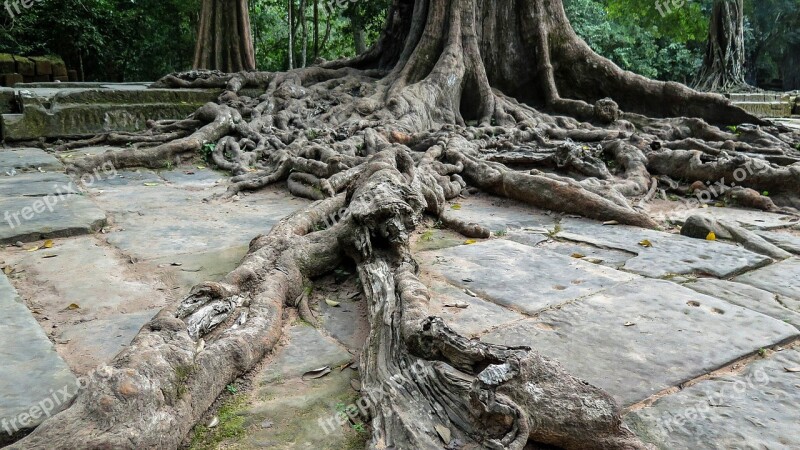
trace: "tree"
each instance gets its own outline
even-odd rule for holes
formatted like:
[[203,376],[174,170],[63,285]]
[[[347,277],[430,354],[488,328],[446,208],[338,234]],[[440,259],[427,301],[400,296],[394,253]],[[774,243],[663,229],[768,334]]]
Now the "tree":
[[[211,161],[234,176],[227,196],[284,181],[292,194],[317,200],[254,239],[242,264],[221,281],[198,284],[183,301],[160,312],[122,353],[90,379],[69,409],[48,420],[22,441],[23,448],[175,448],[227,384],[254,366],[279,341],[284,308],[295,307],[309,323],[317,322],[308,306],[308,281],[348,260],[355,263],[368,303],[371,329],[359,363],[363,392],[370,400],[372,448],[442,448],[451,439],[476,448],[521,449],[531,440],[567,449],[586,448],[635,449],[646,447],[622,425],[618,407],[606,393],[568,375],[558,364],[527,348],[493,345],[461,336],[428,311],[428,290],[418,277],[410,242],[419,223],[431,219],[468,237],[489,237],[489,229],[451,216],[446,201],[458,197],[469,186],[547,209],[651,228],[659,224],[627,199],[644,196],[653,185],[686,193],[687,181],[728,179],[749,167],[752,174],[736,184],[769,191],[775,202],[796,202],[800,183],[797,168],[787,166],[798,160],[798,133],[760,121],[718,95],[699,93],[676,83],[655,82],[622,70],[590,50],[572,31],[560,1],[393,0],[381,38],[369,51],[354,58],[283,73],[173,74],[159,84],[177,87],[218,87],[224,90],[217,103],[206,104],[185,121],[153,122],[146,134],[113,133],[61,146],[67,148],[100,143],[130,143],[132,148],[76,159],[68,169],[80,174],[110,162],[116,167],[163,167],[165,160],[193,156],[209,148]],[[259,99],[237,95],[246,86],[264,89]],[[708,124],[741,124],[733,134]]]
[[721,92],[748,90],[752,89],[745,81],[745,67],[746,55],[744,41],[744,0],[714,0],[709,30],[707,46],[702,68],[695,83],[697,90]]
[[255,63],[254,50],[250,27],[248,4],[247,0],[203,0],[193,67],[195,69],[204,69],[219,70],[225,72],[235,72],[255,69]]

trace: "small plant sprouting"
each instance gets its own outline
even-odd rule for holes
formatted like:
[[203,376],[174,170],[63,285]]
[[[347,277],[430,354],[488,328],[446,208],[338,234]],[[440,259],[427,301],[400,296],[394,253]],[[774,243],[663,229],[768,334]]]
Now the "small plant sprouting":
[[226,387],[227,392],[228,392],[231,394],[235,394],[238,392],[238,388],[233,384],[228,384]]
[[493,232],[496,237],[502,237],[507,235],[507,230],[503,229]]
[[207,162],[211,161],[212,154],[216,146],[214,143],[206,142],[208,143],[203,144],[203,145],[200,152],[203,157]]
[[432,241],[433,239],[433,231],[429,230],[427,231],[426,231],[422,234],[421,239],[423,241]]
[[763,358],[766,357],[767,353],[767,350],[764,348],[760,348],[758,351],[758,355]]

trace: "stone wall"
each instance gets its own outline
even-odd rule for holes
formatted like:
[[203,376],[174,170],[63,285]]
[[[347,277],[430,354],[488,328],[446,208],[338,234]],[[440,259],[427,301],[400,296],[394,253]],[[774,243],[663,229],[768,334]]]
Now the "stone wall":
[[57,56],[41,56],[27,57],[0,53],[0,86],[14,86],[16,83],[29,82],[77,81],[77,72],[73,70],[68,70],[63,60]]

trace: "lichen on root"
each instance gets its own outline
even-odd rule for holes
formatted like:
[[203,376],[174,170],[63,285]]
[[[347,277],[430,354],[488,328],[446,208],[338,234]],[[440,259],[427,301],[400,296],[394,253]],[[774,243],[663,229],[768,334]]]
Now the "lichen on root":
[[[177,88],[214,87],[223,90],[217,103],[209,103],[183,121],[151,122],[147,131],[137,135],[111,134],[68,146],[129,140],[133,147],[75,160],[69,169],[79,174],[111,162],[116,167],[163,167],[164,160],[192,157],[210,144],[213,164],[233,175],[227,197],[284,181],[292,194],[316,201],[252,241],[246,259],[222,281],[197,285],[183,302],[164,309],[103,372],[111,376],[91,379],[70,408],[48,420],[15,448],[176,448],[227,384],[252,368],[279,341],[283,309],[303,306],[305,280],[322,275],[347,259],[355,262],[369,302],[370,334],[360,359],[363,390],[377,400],[371,407],[372,448],[444,448],[458,441],[466,448],[522,448],[530,441],[566,448],[646,448],[622,425],[618,408],[607,394],[573,377],[532,349],[503,347],[465,339],[427,311],[428,289],[420,282],[410,244],[412,234],[426,214],[468,237],[488,237],[490,230],[447,213],[447,202],[476,189],[522,201],[535,207],[650,228],[660,224],[635,205],[656,183],[683,194],[693,182],[738,178],[744,169],[759,167],[738,184],[768,190],[782,213],[797,205],[800,182],[800,134],[753,118],[720,96],[698,93],[680,85],[648,80],[620,69],[594,53],[571,31],[560,1],[394,0],[382,38],[370,51],[355,58],[282,73],[249,72],[234,74],[197,71],[165,77],[158,84]],[[397,384],[398,373],[409,383]],[[257,89],[258,97],[243,95]]]

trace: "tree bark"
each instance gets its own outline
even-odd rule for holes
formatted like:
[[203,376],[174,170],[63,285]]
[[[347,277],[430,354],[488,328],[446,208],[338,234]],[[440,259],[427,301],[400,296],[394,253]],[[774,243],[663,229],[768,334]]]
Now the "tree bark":
[[[164,310],[78,396],[71,408],[48,420],[19,444],[21,448],[175,448],[230,381],[250,370],[278,342],[284,308],[301,306],[304,281],[329,272],[346,259],[356,264],[369,307],[370,334],[361,356],[362,391],[370,398],[371,449],[449,448],[458,440],[464,447],[521,450],[530,442],[570,449],[648,449],[622,424],[619,408],[606,393],[567,374],[558,364],[527,348],[492,345],[460,336],[428,310],[429,294],[410,249],[413,235],[426,216],[468,237],[489,237],[489,230],[480,224],[465,223],[448,214],[448,202],[476,188],[541,208],[654,229],[659,223],[632,203],[663,183],[678,191],[688,189],[685,181],[731,179],[741,169],[755,173],[740,183],[768,187],[772,199],[796,199],[800,188],[800,134],[760,121],[718,95],[700,93],[678,84],[653,81],[622,70],[590,50],[572,31],[560,0],[393,0],[384,31],[375,46],[357,57],[284,73],[185,73],[164,77],[159,86],[223,88],[223,94],[184,121],[150,123],[148,132],[135,135],[113,134],[65,147],[126,140],[144,145],[71,160],[70,172],[87,173],[109,162],[119,169],[132,166],[163,167],[163,160],[197,153],[205,142],[216,142],[211,158],[216,166],[233,174],[227,197],[283,181],[292,194],[316,201],[252,241],[247,258],[221,282],[197,285],[183,301]],[[244,86],[264,89],[259,98],[238,97]],[[734,134],[707,123],[741,124]]]
[[193,65],[193,69],[201,69],[218,70],[229,73],[256,69],[255,60],[247,0],[203,0]]
[[745,80],[746,71],[745,67],[746,55],[744,41],[744,0],[715,0],[710,21],[708,40],[702,68],[696,79],[695,85],[698,90],[713,92],[726,92],[752,90]]

